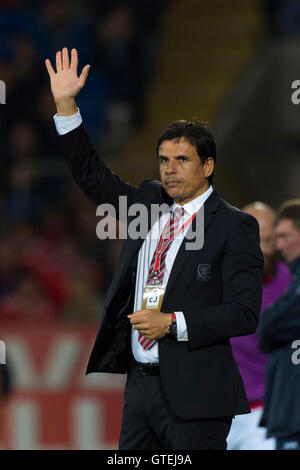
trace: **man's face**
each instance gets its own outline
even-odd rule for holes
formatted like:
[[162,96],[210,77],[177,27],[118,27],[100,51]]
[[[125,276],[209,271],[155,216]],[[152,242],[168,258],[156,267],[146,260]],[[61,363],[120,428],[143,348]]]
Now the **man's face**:
[[260,238],[260,245],[264,258],[264,276],[271,275],[274,271],[276,266],[275,253],[275,249],[276,239],[274,229],[274,222],[275,216],[270,210],[253,206],[249,207],[245,207],[245,211],[254,217],[255,217],[258,222],[259,226]]
[[260,231],[260,245],[264,258],[264,274],[267,275],[273,271],[275,262],[275,249],[276,239],[274,229],[274,217],[270,214],[266,213],[261,215],[258,219]]
[[159,160],[160,176],[163,187],[169,196],[174,199],[178,204],[182,205],[190,201],[204,192],[209,186],[207,178],[213,172],[214,164],[213,158],[209,158],[203,165],[195,147],[183,137],[182,138],[163,141],[159,148]]
[[300,233],[295,227],[292,221],[287,219],[280,220],[275,229],[276,236],[277,240],[276,243],[276,247],[279,251],[285,260],[289,263],[296,259],[300,256]]

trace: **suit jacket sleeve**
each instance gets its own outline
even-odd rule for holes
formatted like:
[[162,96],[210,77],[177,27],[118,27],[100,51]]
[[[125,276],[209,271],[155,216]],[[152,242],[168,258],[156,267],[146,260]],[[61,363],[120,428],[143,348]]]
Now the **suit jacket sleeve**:
[[124,181],[110,170],[96,152],[94,147],[85,129],[83,123],[80,126],[64,135],[58,135],[55,130],[53,133],[58,146],[61,150],[70,168],[72,174],[75,180],[89,199],[98,204],[105,203],[109,203],[113,205],[117,211],[117,217],[119,220],[119,215],[118,211],[119,205],[119,196],[123,195],[127,197],[127,208],[132,204],[138,190],[136,187]]
[[228,237],[222,262],[222,273],[223,301],[221,305],[204,308],[188,308],[183,311],[186,321],[190,348],[193,349],[216,343],[231,337],[245,335],[253,333],[257,329],[262,296],[262,276],[263,258],[259,244],[259,231],[257,221],[251,216],[240,213],[238,224],[232,230],[232,234]]
[[298,282],[293,282],[286,293],[270,307],[263,312],[258,331],[259,337],[259,347],[263,352],[267,353],[284,346],[296,339],[300,338],[300,299],[299,294],[297,295]]

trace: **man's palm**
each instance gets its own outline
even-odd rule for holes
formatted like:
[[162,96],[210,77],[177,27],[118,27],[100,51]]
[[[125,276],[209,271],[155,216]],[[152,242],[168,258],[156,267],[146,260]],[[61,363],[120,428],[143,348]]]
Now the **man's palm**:
[[72,49],[71,54],[71,62],[69,59],[69,53],[67,48],[63,48],[63,50],[56,53],[56,73],[49,59],[46,59],[45,64],[50,77],[52,94],[56,103],[58,103],[62,100],[66,100],[75,98],[84,85],[88,75],[90,65],[86,65],[83,69],[79,77],[77,73],[78,61],[77,49]]

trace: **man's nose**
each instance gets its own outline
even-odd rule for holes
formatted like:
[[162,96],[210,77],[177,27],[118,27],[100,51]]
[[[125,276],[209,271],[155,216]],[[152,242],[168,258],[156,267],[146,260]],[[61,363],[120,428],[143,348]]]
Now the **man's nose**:
[[176,173],[176,162],[173,162],[169,161],[166,169],[166,173],[169,174]]

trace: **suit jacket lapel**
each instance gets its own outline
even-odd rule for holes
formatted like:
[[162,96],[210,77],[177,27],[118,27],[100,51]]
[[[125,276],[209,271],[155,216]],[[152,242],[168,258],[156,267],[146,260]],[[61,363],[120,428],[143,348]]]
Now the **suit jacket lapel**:
[[[127,236],[127,238],[124,242],[124,247],[121,254],[120,261],[120,271],[122,271],[123,264],[126,265],[135,255],[141,247],[144,241],[143,237],[135,240],[132,239]],[[151,204],[157,204],[159,205],[163,203],[167,204],[170,208],[174,201],[166,194],[164,190],[161,185],[159,190],[153,196],[149,202],[140,201],[147,206],[148,224],[148,232],[150,231],[152,226],[155,222],[155,220],[151,220]],[[128,227],[134,218],[135,217],[128,217]]]
[[[173,264],[167,284],[163,302],[164,303],[167,296],[171,288],[175,282],[179,275],[185,263],[186,263],[193,252],[193,250],[187,250],[185,246],[186,242],[191,242],[191,239],[187,238],[187,234],[184,240],[183,240]],[[204,238],[208,226],[214,218],[220,202],[219,198],[215,190],[212,193],[204,203]],[[196,216],[191,225],[188,231],[189,233],[192,229],[195,232],[196,225],[199,221]],[[205,244],[205,238],[204,241]]]
[[[106,297],[106,305],[108,305],[119,288],[122,281],[129,270],[130,266],[134,267],[137,261],[138,253],[145,239],[139,238],[135,240],[128,237],[124,241],[124,245],[120,257],[117,269],[109,290]],[[166,288],[164,299],[164,301],[170,289],[180,273],[183,266],[187,261],[193,250],[185,250],[185,240],[183,240],[174,262]],[[212,220],[219,204],[219,199],[216,192],[215,189],[204,204],[204,233]],[[148,201],[135,201],[145,203],[148,208],[148,226],[150,231],[151,225],[151,204],[158,204],[165,203],[171,206],[174,201],[169,197],[161,186],[158,191],[154,193],[153,197]],[[195,230],[196,222],[196,218],[195,218],[189,230]],[[133,218],[134,217],[128,218],[128,226]]]
[[[124,277],[127,273],[130,266],[134,267],[136,264],[139,250],[144,242],[144,238],[133,239],[129,238],[128,235],[124,242],[117,268],[108,292],[106,298],[106,305],[108,305],[117,291]],[[154,223],[155,221],[151,219],[151,204],[160,204],[164,203],[170,206],[173,204],[173,200],[169,197],[162,187],[163,186],[158,186],[158,190],[153,194],[152,198],[148,201],[137,200],[136,203],[141,203],[146,205],[148,209],[148,233],[151,228],[151,222]],[[128,218],[128,224],[127,229],[134,218],[133,216]]]

